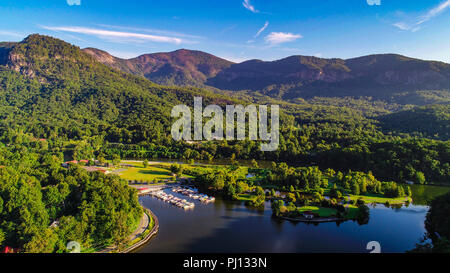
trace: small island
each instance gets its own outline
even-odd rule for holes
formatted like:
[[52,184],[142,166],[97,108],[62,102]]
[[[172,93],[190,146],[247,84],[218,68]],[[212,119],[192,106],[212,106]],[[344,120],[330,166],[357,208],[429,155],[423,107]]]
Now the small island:
[[370,173],[356,172],[350,171],[346,174],[329,169],[323,172],[317,167],[292,168],[283,163],[277,165],[275,163],[267,181],[273,185],[286,184],[283,188],[289,187],[288,192],[281,196],[273,188],[269,194],[273,201],[272,204],[273,216],[293,221],[318,223],[323,222],[336,222],[350,220],[355,220],[362,224],[368,222],[369,212],[368,204],[403,205],[411,202],[412,193],[410,187],[391,182],[380,182]]

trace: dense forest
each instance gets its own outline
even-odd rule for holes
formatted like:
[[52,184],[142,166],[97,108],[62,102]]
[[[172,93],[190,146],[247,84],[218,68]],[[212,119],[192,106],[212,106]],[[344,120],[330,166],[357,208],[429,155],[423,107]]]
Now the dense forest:
[[[156,157],[198,159],[230,158],[233,154],[239,159],[257,159],[286,162],[298,165],[318,165],[322,168],[334,168],[338,170],[372,171],[378,179],[402,182],[409,180],[420,183],[448,183],[450,176],[450,145],[447,137],[449,133],[447,104],[408,109],[407,106],[395,105],[366,98],[355,99],[331,98],[291,103],[260,97],[233,96],[195,88],[165,87],[154,84],[143,78],[124,73],[107,67],[79,49],[60,40],[40,35],[33,35],[9,49],[9,58],[1,69],[0,126],[0,139],[4,144],[20,142],[23,135],[38,139],[43,138],[59,144],[67,157],[81,158],[102,155],[106,157],[118,154],[123,158],[152,158]],[[170,136],[171,117],[170,112],[171,106],[181,104],[192,105],[194,96],[202,96],[205,104],[224,104],[279,103],[282,108],[280,149],[272,153],[259,152],[259,142],[221,142],[175,143]],[[396,109],[405,111],[392,113]]]
[[68,242],[75,241],[81,244],[84,249],[95,249],[112,244],[120,246],[136,228],[142,216],[142,209],[138,202],[136,190],[128,187],[128,183],[117,176],[107,176],[99,172],[88,172],[76,166],[66,169],[61,167],[62,153],[53,152],[53,147],[46,145],[35,145],[31,143],[23,143],[19,145],[0,148],[0,245],[6,245],[19,251],[38,253],[67,252],[66,246]]

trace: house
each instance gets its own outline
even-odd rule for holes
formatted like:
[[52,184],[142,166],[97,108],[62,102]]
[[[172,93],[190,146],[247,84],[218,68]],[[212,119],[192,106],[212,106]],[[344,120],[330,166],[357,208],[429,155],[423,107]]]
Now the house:
[[406,184],[410,185],[414,185],[415,183],[412,181],[406,181]]
[[106,175],[110,174],[111,172],[112,171],[101,169],[97,169],[97,171],[105,174]]
[[314,219],[315,215],[314,213],[310,211],[307,211],[303,213],[303,217],[307,219]]
[[70,164],[78,164],[78,161],[74,160],[73,161],[69,161],[62,164],[62,167],[66,167],[65,168],[69,167]]

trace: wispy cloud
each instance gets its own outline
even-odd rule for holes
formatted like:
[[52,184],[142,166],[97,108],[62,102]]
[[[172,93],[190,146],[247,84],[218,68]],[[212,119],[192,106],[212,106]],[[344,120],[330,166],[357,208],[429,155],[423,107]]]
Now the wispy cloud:
[[402,30],[415,32],[419,30],[421,25],[426,22],[439,15],[446,11],[450,6],[450,0],[447,0],[429,10],[425,13],[417,18],[416,18],[410,22],[398,22],[392,25]]
[[81,0],[67,0],[67,4],[71,6],[76,5],[78,6],[81,5]]
[[242,3],[245,8],[250,11],[254,13],[259,13],[259,11],[251,4],[250,0],[244,0],[243,3]]
[[228,32],[233,30],[233,29],[237,28],[238,25],[236,24],[229,26],[221,30],[220,30],[219,34],[222,35]]
[[205,39],[205,37],[201,36],[187,34],[174,31],[163,30],[159,29],[147,28],[134,27],[124,26],[113,25],[103,24],[96,24],[96,26],[112,30],[118,30],[130,32],[130,31],[135,32],[141,32],[154,34],[166,36],[170,36],[182,38],[195,39]]
[[102,38],[132,39],[138,40],[149,41],[159,43],[163,43],[180,44],[184,42],[182,38],[164,36],[156,35],[145,34],[132,32],[128,32],[116,31],[100,29],[81,27],[74,26],[62,27],[57,27],[43,26],[43,28],[48,30],[57,31],[76,33],[80,34],[91,35]]
[[22,38],[26,36],[24,35],[19,33],[8,31],[6,31],[0,30],[0,35],[9,36],[18,38]]
[[269,26],[269,22],[267,21],[266,21],[263,27],[256,33],[255,38],[259,37],[262,32]]
[[291,42],[301,38],[303,38],[303,36],[299,34],[288,33],[280,32],[271,32],[270,34],[265,37],[265,41],[271,45],[273,46],[288,42]]
[[403,22],[399,22],[392,25],[402,30],[405,31],[410,31],[415,32],[419,30],[420,30],[420,26],[416,25],[418,24],[413,24],[411,25]]

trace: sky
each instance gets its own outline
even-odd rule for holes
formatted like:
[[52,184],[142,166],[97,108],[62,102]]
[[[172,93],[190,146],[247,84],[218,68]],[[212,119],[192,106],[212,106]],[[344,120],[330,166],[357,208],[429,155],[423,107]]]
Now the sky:
[[395,53],[422,59],[450,62],[450,0],[238,0],[108,0],[0,0],[0,41],[20,41],[31,33],[38,33],[59,38],[83,48],[94,47],[107,51],[116,57],[131,58],[148,53],[173,51],[182,48],[204,51],[235,62],[256,59],[268,61],[284,58],[293,55],[304,55],[328,58],[349,58],[372,54]]

